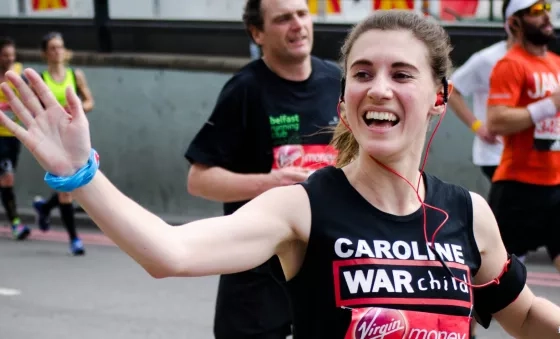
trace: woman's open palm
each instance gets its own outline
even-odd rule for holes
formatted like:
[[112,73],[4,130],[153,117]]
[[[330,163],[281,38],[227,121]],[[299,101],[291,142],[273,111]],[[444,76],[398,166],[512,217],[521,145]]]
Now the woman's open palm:
[[51,91],[44,82],[38,73],[31,69],[25,69],[24,74],[30,83],[31,89],[18,74],[12,71],[6,72],[6,79],[14,85],[17,90],[17,96],[7,83],[1,83],[1,89],[6,96],[13,111],[22,123],[24,127],[11,120],[4,112],[0,111],[0,123],[10,130],[25,146],[31,152],[46,171],[58,176],[68,176],[73,174],[87,162],[91,148],[89,129],[89,124],[81,105],[81,101],[71,87],[67,87],[66,94],[69,109],[69,113],[60,105]]

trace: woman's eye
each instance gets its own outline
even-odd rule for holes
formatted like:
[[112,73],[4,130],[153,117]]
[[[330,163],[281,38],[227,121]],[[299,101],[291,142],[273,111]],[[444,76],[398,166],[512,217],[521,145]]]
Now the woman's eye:
[[369,74],[367,72],[361,71],[359,71],[355,73],[354,77],[358,79],[365,79],[369,77]]
[[405,73],[396,73],[394,76],[395,78],[400,79],[407,79],[412,78],[411,76]]

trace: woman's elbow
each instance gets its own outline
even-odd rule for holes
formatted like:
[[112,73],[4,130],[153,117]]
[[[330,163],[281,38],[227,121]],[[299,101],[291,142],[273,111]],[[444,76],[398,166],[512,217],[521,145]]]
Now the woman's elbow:
[[142,266],[150,276],[156,279],[184,276],[188,276],[189,270],[189,263],[193,263],[194,253],[192,250],[188,250],[187,246],[174,234],[172,229],[165,241],[167,243],[165,247],[159,249],[157,257],[152,257],[149,261],[141,263]]
[[170,274],[172,272],[159,269],[146,269],[146,272],[153,278],[158,279],[160,279],[172,277],[174,276]]
[[185,276],[185,272],[188,270],[184,267],[180,267],[177,260],[173,259],[166,259],[168,260],[163,260],[159,263],[154,264],[150,265],[146,265],[143,267],[148,274],[153,278],[158,279],[170,278],[174,277]]

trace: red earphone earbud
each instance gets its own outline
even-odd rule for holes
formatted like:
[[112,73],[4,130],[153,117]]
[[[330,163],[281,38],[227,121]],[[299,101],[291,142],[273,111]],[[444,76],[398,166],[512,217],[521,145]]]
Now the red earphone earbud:
[[436,103],[435,105],[438,106],[444,105],[445,103],[444,97],[442,93],[438,93]]

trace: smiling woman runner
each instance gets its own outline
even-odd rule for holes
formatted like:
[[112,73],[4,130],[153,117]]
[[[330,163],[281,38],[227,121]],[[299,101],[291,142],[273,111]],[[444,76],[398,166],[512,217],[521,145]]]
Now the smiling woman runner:
[[54,190],[69,191],[104,232],[122,249],[154,277],[214,275],[242,271],[258,266],[275,254],[279,256],[292,302],[294,319],[294,338],[466,338],[473,311],[486,327],[492,314],[511,336],[522,338],[557,339],[560,308],[546,300],[535,296],[525,284],[526,272],[522,263],[504,249],[494,217],[483,197],[418,170],[430,120],[444,114],[450,87],[446,80],[451,68],[449,36],[437,23],[410,11],[377,11],[353,28],[342,49],[345,74],[341,99],[346,107],[334,142],[340,151],[340,168],[328,167],[316,171],[305,183],[272,189],[251,201],[231,215],[200,220],[176,227],[171,226],[124,195],[98,170],[99,157],[91,145],[87,120],[77,97],[71,89],[67,90],[70,114],[61,107],[38,74],[28,68],[25,72],[37,95],[13,71],[6,74],[22,95],[23,105],[6,83],[1,86],[26,129],[2,114],[0,119],[30,150],[47,172],[46,181]]

